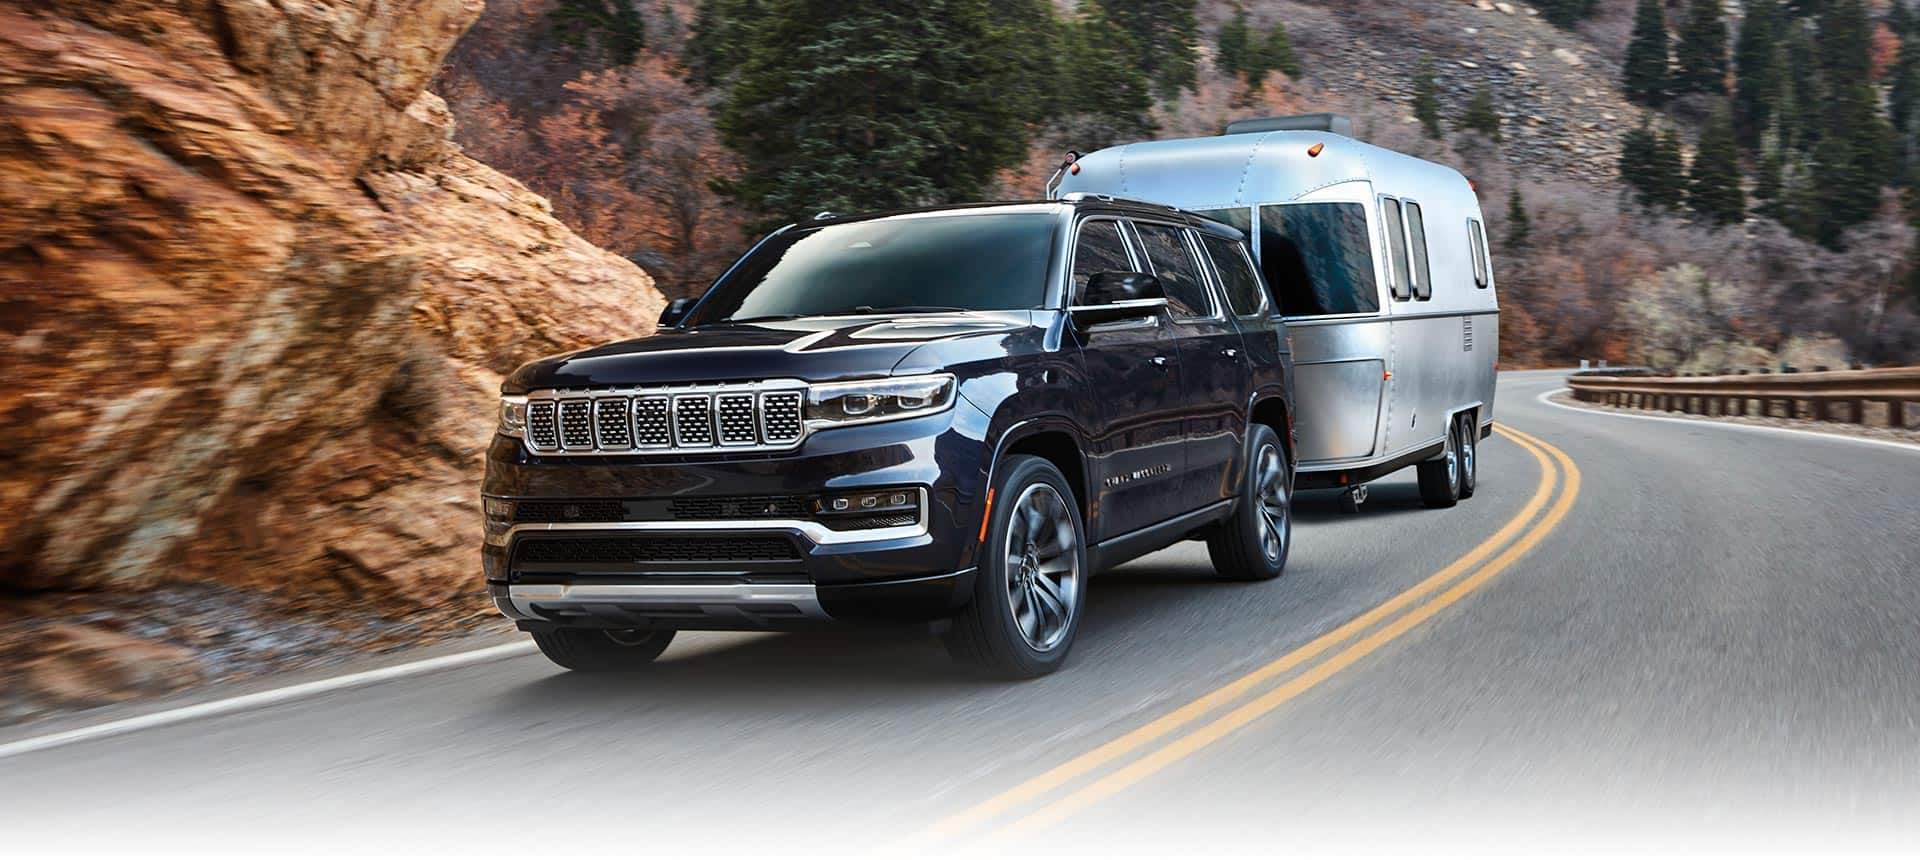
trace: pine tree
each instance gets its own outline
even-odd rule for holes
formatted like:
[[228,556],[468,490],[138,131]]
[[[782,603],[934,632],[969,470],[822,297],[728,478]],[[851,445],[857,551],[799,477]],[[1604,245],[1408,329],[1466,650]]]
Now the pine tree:
[[1903,184],[1911,184],[1917,167],[1915,155],[1920,139],[1920,81],[1920,32],[1916,32],[1903,0],[1895,0],[1888,20],[1900,37],[1897,60],[1889,74],[1890,80],[1888,99],[1889,118],[1894,137],[1893,154],[1899,166],[1897,171]]
[[1648,170],[1646,182],[1646,199],[1650,205],[1676,212],[1685,201],[1686,189],[1686,169],[1682,144],[1677,131],[1669,129],[1659,134]]
[[1749,148],[1757,147],[1763,133],[1769,128],[1780,105],[1783,93],[1782,51],[1779,42],[1783,27],[1783,13],[1778,0],[1749,0],[1735,46],[1736,80],[1734,104],[1736,130],[1742,143]]
[[1249,71],[1252,47],[1249,19],[1244,7],[1236,5],[1234,15],[1220,27],[1216,44],[1216,64],[1219,70],[1229,75],[1237,75]]
[[1778,220],[1784,189],[1784,161],[1778,143],[1763,144],[1764,151],[1759,163],[1753,194],[1756,203],[1755,213]]
[[1290,78],[1298,78],[1302,73],[1302,69],[1287,32],[1283,23],[1276,21],[1273,26],[1267,33],[1260,48],[1260,54],[1263,65],[1268,70],[1282,72]]
[[1669,47],[1663,0],[1639,0],[1636,10],[1635,20],[1623,67],[1623,88],[1629,99],[1642,105],[1657,107],[1666,102],[1670,84]]
[[1789,19],[1785,41],[1786,73],[1782,80],[1783,92],[1780,116],[1784,139],[1801,152],[1809,152],[1821,138],[1821,91],[1817,75],[1817,55],[1811,31],[1805,23]]
[[1726,87],[1727,59],[1727,29],[1721,0],[1691,0],[1682,28],[1676,54],[1678,60],[1673,79],[1675,92],[1686,93],[1724,94]]
[[1690,171],[1688,187],[1688,207],[1705,222],[1718,226],[1737,224],[1745,220],[1747,206],[1739,162],[1740,152],[1730,113],[1723,110],[1717,113],[1709,122],[1700,137]]
[[1145,138],[1155,127],[1149,113],[1154,103],[1151,79],[1136,61],[1139,48],[1131,33],[1112,20],[1095,3],[1082,5],[1079,19],[1066,27],[1062,67],[1072,69],[1077,83],[1072,100],[1061,107],[1070,140],[1082,148],[1095,149]]
[[1517,183],[1509,193],[1507,230],[1505,247],[1508,252],[1526,248],[1531,240],[1531,220]]
[[1498,142],[1502,140],[1502,120],[1494,105],[1490,88],[1484,84],[1476,90],[1458,124],[1460,127],[1481,133],[1491,140]]
[[1595,10],[1596,0],[1536,0],[1533,4],[1549,22],[1564,29],[1570,29],[1582,19],[1590,15]]
[[1636,203],[1643,206],[1653,206],[1650,192],[1653,182],[1652,174],[1657,157],[1659,138],[1651,126],[1651,119],[1644,116],[1639,126],[1629,131],[1622,137],[1622,150],[1618,167],[1622,182]]
[[588,52],[596,61],[609,65],[626,65],[636,61],[645,41],[645,25],[634,0],[557,0],[547,14],[547,22],[558,42],[577,51]]
[[747,44],[749,28],[759,18],[761,0],[702,0],[697,8],[684,49],[684,57],[690,79],[704,86],[715,87],[737,67],[742,58],[739,53]]
[[1198,25],[1195,12],[1195,0],[1093,0],[1093,4],[1101,7],[1106,16],[1128,32],[1140,47],[1142,66],[1162,99],[1174,99],[1181,90],[1191,88],[1195,81],[1194,49],[1198,38]]
[[1817,147],[1813,178],[1820,212],[1815,237],[1831,248],[1840,248],[1844,231],[1872,219],[1879,208],[1879,193],[1891,165],[1891,133],[1879,111],[1879,96],[1872,79],[1871,28],[1863,0],[1831,0],[1820,19],[1818,43],[1822,91],[1824,136]]
[[748,210],[770,218],[791,218],[821,210],[852,211],[898,208],[978,198],[997,173],[1025,158],[1031,131],[1046,109],[1031,76],[1035,42],[1053,13],[1046,0],[876,0],[858,5],[824,0],[761,0],[760,14],[728,53],[739,58],[735,79],[716,117],[723,140],[753,167],[723,189]]
[[1443,139],[1444,133],[1441,124],[1437,82],[1431,58],[1423,57],[1416,68],[1413,81],[1414,93],[1413,108],[1415,117],[1419,120],[1427,137],[1437,140]]

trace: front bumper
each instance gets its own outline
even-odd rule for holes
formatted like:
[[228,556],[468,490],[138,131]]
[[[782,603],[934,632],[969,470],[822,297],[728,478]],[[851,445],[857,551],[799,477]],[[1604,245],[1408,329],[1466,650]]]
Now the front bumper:
[[[727,458],[536,456],[511,438],[497,437],[490,451],[484,494],[517,502],[590,499],[669,500],[849,492],[865,489],[915,487],[925,493],[918,524],[843,532],[803,519],[667,520],[514,524],[501,545],[488,544],[482,552],[490,591],[499,610],[528,629],[545,626],[666,627],[685,629],[766,629],[854,619],[919,620],[949,617],[971,596],[973,556],[990,454],[983,440],[987,418],[962,400],[950,411],[922,418],[816,432],[796,451],[775,455],[738,455]],[[698,549],[663,560],[569,565],[528,563],[517,551],[527,540],[634,539],[676,541]],[[700,549],[728,549],[753,541],[778,552],[731,553],[731,560],[703,561]]]

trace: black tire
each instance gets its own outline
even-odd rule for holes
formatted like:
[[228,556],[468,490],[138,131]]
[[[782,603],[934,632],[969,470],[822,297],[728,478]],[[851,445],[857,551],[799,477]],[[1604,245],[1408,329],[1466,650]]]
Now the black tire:
[[1478,421],[1473,413],[1467,413],[1459,417],[1461,428],[1461,481],[1459,497],[1463,499],[1472,498],[1477,488],[1477,445],[1480,438]]
[[1239,581],[1259,581],[1277,578],[1284,572],[1291,546],[1291,506],[1294,472],[1275,432],[1265,425],[1253,425],[1249,432],[1247,465],[1238,506],[1232,516],[1217,528],[1207,541],[1209,555],[1218,577]]
[[1053,463],[1038,457],[1018,455],[1007,458],[997,471],[986,541],[980,549],[973,599],[954,620],[944,640],[954,660],[997,678],[1013,680],[1046,676],[1063,665],[1075,637],[1084,606],[1088,570],[1084,524],[1069,484]]
[[1419,488],[1423,503],[1429,508],[1448,508],[1454,506],[1460,498],[1461,486],[1459,447],[1459,422],[1454,422],[1449,425],[1441,459],[1420,462],[1417,467]]
[[640,671],[650,666],[669,646],[675,635],[673,630],[629,631],[575,628],[559,628],[548,632],[534,632],[532,637],[543,654],[555,664],[575,672],[604,673]]

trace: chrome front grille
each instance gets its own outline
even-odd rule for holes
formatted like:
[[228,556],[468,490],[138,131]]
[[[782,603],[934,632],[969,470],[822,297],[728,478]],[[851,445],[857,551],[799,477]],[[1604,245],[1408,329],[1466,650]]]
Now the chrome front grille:
[[783,380],[763,383],[649,389],[537,391],[528,396],[527,448],[539,454],[602,455],[727,451],[783,450],[796,446],[804,437],[804,382]]

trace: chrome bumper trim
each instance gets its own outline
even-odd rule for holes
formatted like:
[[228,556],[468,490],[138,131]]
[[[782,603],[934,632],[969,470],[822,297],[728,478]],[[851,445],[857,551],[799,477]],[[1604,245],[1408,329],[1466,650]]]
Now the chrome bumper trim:
[[[511,526],[496,539],[489,536],[487,543],[501,547],[510,546],[515,538],[525,533],[580,532],[709,532],[784,531],[798,533],[817,546],[827,546],[912,538],[928,535],[930,507],[927,489],[917,488],[919,496],[918,522],[913,525],[861,530],[836,531],[816,521],[798,520],[740,520],[632,521],[593,523],[520,523]],[[858,492],[850,488],[846,492]]]
[[789,608],[798,609],[804,617],[824,619],[828,617],[818,600],[814,585],[724,583],[718,584],[551,584],[509,586],[506,599],[521,616],[539,617],[536,607],[560,609],[583,606],[608,605],[630,610],[644,610],[648,607],[684,607],[719,608],[724,613],[728,610],[742,610],[752,614],[756,609]]

